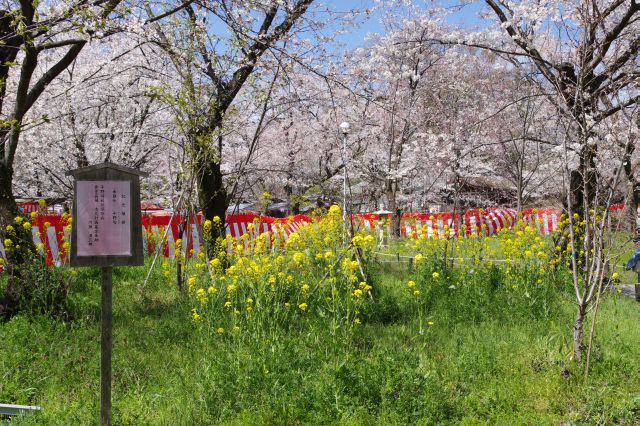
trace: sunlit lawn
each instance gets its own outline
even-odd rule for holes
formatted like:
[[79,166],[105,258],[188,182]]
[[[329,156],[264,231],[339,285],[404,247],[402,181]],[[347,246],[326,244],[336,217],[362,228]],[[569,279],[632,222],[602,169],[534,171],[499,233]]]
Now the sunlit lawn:
[[[377,268],[375,301],[363,324],[348,333],[331,333],[324,318],[314,316],[282,333],[256,338],[250,335],[217,334],[194,323],[190,314],[192,303],[164,280],[155,280],[141,293],[135,288],[144,278],[144,268],[116,269],[114,297],[114,424],[372,424],[443,423],[556,424],[565,423],[632,424],[640,419],[640,310],[637,302],[608,294],[600,312],[591,376],[585,384],[582,368],[567,359],[573,311],[570,292],[559,291],[559,301],[546,317],[536,318],[523,311],[509,312],[508,307],[467,305],[468,314],[453,311],[461,300],[433,305],[422,322],[423,334],[405,285],[409,276],[404,272],[387,273]],[[95,424],[98,416],[99,356],[99,272],[82,270],[72,289],[74,321],[62,322],[42,317],[17,317],[0,326],[0,402],[41,405],[42,413],[14,424]],[[565,365],[569,376],[560,374]]]

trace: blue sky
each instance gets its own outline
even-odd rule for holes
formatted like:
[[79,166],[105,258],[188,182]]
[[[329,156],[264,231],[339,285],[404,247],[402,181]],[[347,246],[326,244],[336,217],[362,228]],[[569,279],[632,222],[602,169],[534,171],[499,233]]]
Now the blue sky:
[[[363,19],[359,28],[352,28],[346,33],[339,37],[339,41],[345,43],[349,49],[361,47],[368,33],[377,33],[382,34],[384,30],[380,22],[384,11],[379,10],[367,19]],[[457,24],[462,26],[471,27],[476,25],[480,22],[477,17],[477,13],[483,6],[483,1],[467,1],[468,4],[458,13],[447,20],[452,24]],[[374,0],[324,0],[332,9],[339,11],[347,11],[353,9],[357,9],[362,10],[374,6]],[[439,2],[445,6],[452,6],[461,3],[457,0],[443,0]],[[426,4],[427,2],[419,0],[414,0],[414,4]]]

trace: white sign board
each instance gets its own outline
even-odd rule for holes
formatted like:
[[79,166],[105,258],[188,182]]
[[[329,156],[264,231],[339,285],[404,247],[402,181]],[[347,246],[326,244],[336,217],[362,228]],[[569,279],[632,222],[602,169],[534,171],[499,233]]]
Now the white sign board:
[[77,230],[77,256],[131,256],[131,181],[76,181],[77,189],[76,195],[77,219],[73,225]]

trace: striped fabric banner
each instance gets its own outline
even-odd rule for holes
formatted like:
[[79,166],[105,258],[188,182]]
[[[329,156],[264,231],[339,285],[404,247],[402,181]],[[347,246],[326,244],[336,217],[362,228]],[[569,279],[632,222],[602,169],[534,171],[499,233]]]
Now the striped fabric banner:
[[[462,234],[466,236],[489,236],[494,235],[502,229],[510,229],[517,223],[517,210],[508,208],[491,208],[487,209],[475,209],[465,211],[460,222],[460,215],[449,212],[433,213],[407,213],[402,215],[401,222],[401,235],[417,238],[425,234],[429,238],[443,238],[447,236],[453,236]],[[548,235],[557,230],[560,213],[558,209],[546,208],[544,209],[530,209],[523,211],[523,220],[528,223],[538,221],[541,234]],[[365,229],[380,232],[380,225],[378,215],[368,214],[357,215]],[[463,230],[459,229],[459,225],[463,225]]]
[[[510,229],[517,223],[517,213],[515,209],[506,208],[469,209],[461,215],[450,212],[432,213],[406,213],[401,216],[401,234],[415,238],[424,235],[429,238],[443,238],[447,235],[486,236],[494,235],[502,229]],[[267,248],[272,249],[283,246],[291,233],[297,231],[304,223],[311,222],[313,218],[303,215],[282,219],[250,214],[238,214],[226,216],[226,234],[232,236],[236,243],[240,242],[243,234],[250,234],[243,242],[244,251],[261,233],[270,233],[266,240]],[[67,215],[39,215],[32,221],[32,238],[41,253],[45,255],[49,265],[59,266],[68,264],[68,254],[65,250],[65,242],[70,242],[70,233],[67,227],[69,219]],[[164,257],[175,258],[175,242],[178,237],[178,226],[183,220],[178,214],[172,218],[168,211],[143,215],[143,231],[145,253],[152,254],[168,229],[167,238],[161,249]],[[522,218],[526,223],[536,223],[541,235],[549,235],[558,229],[561,211],[553,208],[523,209]],[[199,214],[191,220],[182,235],[182,255],[197,255],[203,247],[201,224],[201,215]],[[362,228],[373,231],[381,241],[388,229],[388,222],[382,222],[377,214],[357,214],[353,216]],[[610,206],[610,210],[617,213],[622,211],[624,204]],[[6,260],[5,248],[0,238],[0,256]],[[230,243],[228,249],[230,253],[234,248]],[[463,230],[459,230],[459,222],[463,225]]]

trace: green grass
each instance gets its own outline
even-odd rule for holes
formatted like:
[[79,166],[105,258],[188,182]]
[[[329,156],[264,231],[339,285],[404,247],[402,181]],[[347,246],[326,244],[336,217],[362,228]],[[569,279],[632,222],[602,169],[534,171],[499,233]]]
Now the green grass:
[[[503,293],[491,298],[483,292],[440,294],[438,303],[431,304],[422,320],[422,335],[414,301],[407,295],[408,274],[375,269],[376,296],[365,314],[364,324],[347,332],[331,333],[322,317],[313,317],[292,326],[286,333],[272,334],[258,339],[248,333],[218,335],[191,320],[192,303],[156,275],[143,294],[135,288],[145,277],[144,268],[116,269],[114,283],[113,420],[118,425],[260,424],[435,424],[640,424],[640,304],[615,294],[607,294],[599,312],[591,376],[585,384],[581,365],[569,360],[571,326],[574,313],[570,291],[561,286],[554,292],[539,297],[550,297],[548,309],[528,311],[524,304],[494,303]],[[0,402],[43,406],[40,414],[11,424],[96,424],[99,410],[99,273],[85,268],[73,282],[71,302],[74,321],[64,322],[44,317],[27,318],[22,315],[0,325]],[[560,374],[563,364],[570,371],[567,379]],[[468,302],[474,296],[483,303]]]

